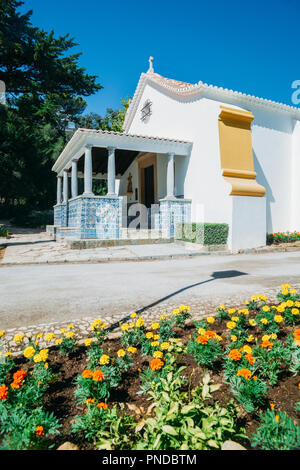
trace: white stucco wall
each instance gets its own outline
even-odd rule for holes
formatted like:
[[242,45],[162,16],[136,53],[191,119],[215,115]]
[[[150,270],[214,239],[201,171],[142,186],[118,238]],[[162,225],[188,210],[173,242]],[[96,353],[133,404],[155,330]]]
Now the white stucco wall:
[[[137,111],[129,129],[130,133],[187,140],[194,143],[190,157],[176,157],[175,167],[176,181],[176,194],[179,195],[184,187],[184,197],[192,199],[192,220],[197,222],[203,213],[206,222],[226,222],[232,225],[232,199],[229,195],[231,187],[223,178],[220,163],[218,120],[221,104],[238,108],[229,101],[220,102],[210,94],[210,99],[204,95],[187,101],[180,100],[160,89],[156,85],[147,83]],[[298,214],[296,201],[300,201],[300,192],[295,174],[300,174],[300,128],[288,113],[270,110],[254,104],[243,109],[253,112],[255,118],[252,124],[252,139],[255,171],[257,172],[257,181],[266,188],[265,203],[257,203],[266,206],[266,230],[270,232],[300,229],[300,214]],[[140,110],[148,98],[152,103],[152,115],[147,123],[142,122]],[[161,167],[160,181],[165,175],[162,158]],[[256,203],[249,201],[249,214]],[[198,205],[204,205],[204,211],[199,210]],[[245,198],[244,205],[247,200],[263,198]]]

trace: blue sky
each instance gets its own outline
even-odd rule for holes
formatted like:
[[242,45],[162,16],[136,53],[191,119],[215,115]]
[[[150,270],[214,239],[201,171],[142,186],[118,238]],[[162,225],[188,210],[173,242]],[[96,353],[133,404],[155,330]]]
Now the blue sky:
[[206,83],[232,89],[292,105],[292,81],[300,79],[299,40],[300,0],[254,0],[247,2],[232,0],[171,0],[128,1],[76,0],[26,0],[22,10],[33,10],[32,23],[48,31],[54,29],[56,35],[70,34],[80,45],[75,51],[81,50],[80,65],[86,68],[89,73],[97,75],[104,88],[95,95],[87,99],[88,105],[87,112],[97,112],[103,116],[107,107],[118,108],[122,97],[133,96],[141,72],[147,72],[149,55],[153,55],[155,72],[169,78],[195,83],[200,80]]

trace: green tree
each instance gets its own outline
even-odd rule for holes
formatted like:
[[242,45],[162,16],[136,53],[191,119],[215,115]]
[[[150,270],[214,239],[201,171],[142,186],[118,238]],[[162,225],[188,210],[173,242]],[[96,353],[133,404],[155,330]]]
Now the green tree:
[[19,10],[24,2],[15,0],[0,0],[0,80],[5,81],[7,105],[0,105],[0,200],[10,211],[13,204],[23,204],[28,208],[48,208],[55,202],[55,176],[51,171],[52,165],[69,137],[65,131],[68,121],[76,122],[87,106],[84,98],[97,92],[102,86],[96,83],[97,77],[89,74],[78,64],[80,53],[71,54],[69,50],[78,45],[67,35],[56,38],[53,31],[49,33],[33,26],[31,22],[32,11],[22,15]]

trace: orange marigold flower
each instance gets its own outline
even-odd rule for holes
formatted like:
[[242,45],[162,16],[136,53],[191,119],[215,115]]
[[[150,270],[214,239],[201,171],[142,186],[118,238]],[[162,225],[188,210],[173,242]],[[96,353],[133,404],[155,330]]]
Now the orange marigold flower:
[[23,370],[19,370],[13,374],[13,381],[15,382],[19,382],[19,383],[23,382],[23,381],[27,375],[27,372]]
[[89,369],[87,369],[83,371],[82,376],[84,378],[92,378],[93,376],[93,372]]
[[164,363],[161,359],[157,358],[152,360],[151,359],[150,367],[153,371],[158,370],[160,370],[164,364]]
[[253,355],[249,353],[245,355],[245,357],[251,365],[254,364],[255,360],[256,359],[252,356]]
[[98,381],[98,382],[102,381],[104,377],[104,373],[100,370],[96,370],[93,374],[93,379],[94,381]]
[[251,377],[254,379],[252,380],[257,380],[259,378],[256,376]]
[[1,385],[0,388],[0,400],[5,400],[7,398],[8,394],[8,387],[5,385]]
[[198,336],[196,339],[197,343],[206,344],[207,344],[208,340],[209,339],[205,336],[201,335],[202,336]]
[[240,360],[242,356],[240,352],[236,349],[234,349],[230,351],[228,355],[231,360],[236,361]]
[[294,332],[294,337],[298,339],[300,339],[300,329],[296,329]]
[[239,369],[236,375],[239,376],[243,377],[247,380],[251,379],[252,373],[249,369],[243,368],[241,369]]
[[88,403],[94,403],[95,401],[95,399],[93,398],[89,398],[85,400],[86,405]]
[[98,403],[96,406],[99,408],[107,409],[108,407],[108,405],[106,403],[102,402]]
[[264,340],[266,341],[262,341],[261,346],[261,348],[265,348],[272,349],[273,345],[273,343],[268,340]]
[[207,338],[213,338],[217,335],[216,334],[215,332],[211,330],[207,330],[205,333],[205,336],[207,336]]
[[44,430],[43,426],[37,426],[36,431],[36,436],[44,436],[45,433]]

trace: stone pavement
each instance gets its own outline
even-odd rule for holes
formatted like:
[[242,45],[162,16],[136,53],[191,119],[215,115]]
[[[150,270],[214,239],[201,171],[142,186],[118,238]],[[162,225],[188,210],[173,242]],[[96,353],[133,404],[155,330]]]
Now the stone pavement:
[[[204,251],[202,247],[196,244],[180,242],[156,244],[134,245],[107,247],[103,247],[87,249],[70,249],[62,242],[55,242],[50,234],[39,230],[21,229],[13,229],[13,237],[10,239],[0,238],[0,245],[6,245],[6,249],[4,255],[0,261],[0,267],[12,265],[50,264],[73,263],[97,263],[113,261],[130,261],[153,260],[179,258],[189,258],[197,256],[217,255],[221,256],[232,254],[228,251]],[[243,253],[253,252],[254,253],[259,253],[295,250],[300,250],[300,246],[294,244],[291,246],[282,246],[278,247],[272,246],[249,250],[243,250]]]
[[12,238],[0,240],[0,244],[5,244],[7,247],[0,266],[7,265],[41,264],[46,263],[50,264],[88,262],[94,262],[121,261],[153,259],[192,256],[196,254],[205,254],[199,248],[193,244],[168,243],[140,245],[134,245],[107,247],[80,250],[67,248],[63,242],[55,242],[51,236],[44,231],[39,233],[26,233],[14,234]]

